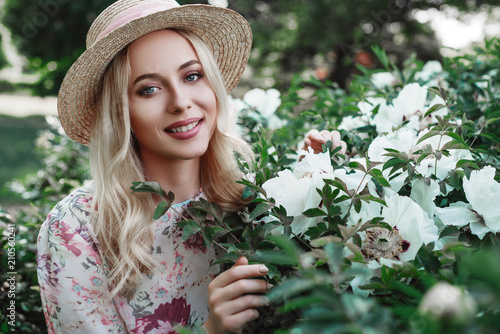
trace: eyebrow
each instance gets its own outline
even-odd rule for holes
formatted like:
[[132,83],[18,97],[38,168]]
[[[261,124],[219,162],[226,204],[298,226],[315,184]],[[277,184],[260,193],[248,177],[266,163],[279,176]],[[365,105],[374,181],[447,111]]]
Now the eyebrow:
[[[134,81],[134,85],[138,82],[142,80],[152,78],[157,78],[161,76],[157,73],[147,73],[137,77]],[[188,61],[180,66],[178,70],[178,71],[182,71],[184,69],[196,64],[201,64],[199,60],[194,59],[189,61]]]

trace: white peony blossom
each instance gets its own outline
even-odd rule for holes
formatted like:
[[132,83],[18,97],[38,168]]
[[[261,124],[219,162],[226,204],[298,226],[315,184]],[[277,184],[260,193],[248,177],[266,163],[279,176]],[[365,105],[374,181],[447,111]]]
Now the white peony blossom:
[[249,91],[244,95],[243,101],[255,110],[257,110],[263,118],[269,119],[273,116],[275,112],[281,104],[280,93],[277,89],[271,89],[265,90],[257,88]]
[[373,74],[372,73],[371,79],[372,83],[378,88],[381,89],[385,87],[389,87],[392,86],[398,82],[398,81],[395,75],[389,72],[378,72]]
[[500,184],[494,180],[496,169],[490,166],[487,166],[478,171],[472,171],[469,179],[465,178],[463,180],[463,186],[466,197],[472,207],[472,209],[480,215],[484,221],[484,224],[494,232],[500,232],[500,210],[498,206],[500,203]]
[[481,239],[488,233],[496,233],[500,232],[500,209],[497,207],[500,202],[500,184],[494,180],[495,172],[495,167],[487,166],[480,170],[471,172],[470,179],[464,177],[463,182],[464,192],[469,203],[460,202],[454,203],[445,208],[437,208],[438,215],[444,225],[462,226],[469,224],[472,233],[476,235]]
[[394,149],[400,152],[410,152],[416,143],[417,141],[417,132],[411,129],[405,127],[396,131],[383,136],[380,136],[374,139],[374,140],[370,145],[368,149],[368,156],[370,161],[379,162],[386,162],[392,158],[384,155],[388,153],[385,148]]
[[305,233],[310,227],[314,226],[319,222],[320,218],[309,218],[301,214],[308,209],[313,208],[318,208],[321,202],[321,198],[316,189],[321,189],[324,185],[323,178],[331,178],[333,171],[330,162],[330,158],[328,153],[313,154],[311,150],[307,152],[303,151],[305,157],[298,164],[294,171],[286,170],[278,173],[277,177],[268,180],[262,186],[269,198],[274,198],[277,206],[282,205],[286,210],[288,216],[293,216],[294,220],[291,225],[292,232],[298,235]]
[[[405,126],[414,129],[418,131],[427,128],[428,125],[437,122],[436,116],[442,116],[446,115],[450,112],[447,107],[442,108],[433,112],[425,118],[424,116],[429,108],[437,104],[446,104],[441,97],[435,95],[432,101],[428,102],[428,90],[426,86],[421,86],[417,83],[412,83],[403,87],[396,98],[389,105],[387,102],[381,103],[378,112],[373,118],[372,122],[376,127],[378,133],[388,133],[392,132],[394,128],[400,127],[406,120],[410,122]],[[366,105],[361,106],[366,110]]]
[[437,86],[437,81],[435,80],[430,80],[438,74],[442,72],[443,72],[443,68],[440,62],[435,60],[431,61],[428,61],[424,66],[422,70],[423,71],[417,72],[414,77],[418,80],[422,80],[430,86]]
[[438,229],[433,220],[429,218],[428,214],[416,203],[408,197],[402,196],[396,194],[385,199],[387,206],[382,209],[382,216],[385,222],[397,229],[403,239],[410,243],[407,250],[399,256],[399,260],[404,261],[409,261],[414,259],[422,244],[427,244],[431,242],[436,242],[438,238]]
[[368,260],[368,267],[374,269],[384,264],[391,266],[402,261],[409,261],[414,260],[417,253],[421,246],[438,240],[438,229],[434,222],[422,208],[410,198],[396,194],[389,197],[385,197],[386,207],[376,202],[362,203],[360,214],[352,211],[348,220],[348,225],[352,226],[356,224],[360,221],[365,222],[377,217],[382,217],[384,221],[392,227],[393,231],[382,228],[369,229],[360,233],[363,244],[362,249]]
[[439,282],[432,287],[424,296],[421,301],[419,307],[420,312],[430,315],[435,318],[442,320],[446,318],[450,318],[456,321],[464,322],[473,318],[476,311],[476,303],[472,297],[464,290],[457,286],[451,285],[446,282]]

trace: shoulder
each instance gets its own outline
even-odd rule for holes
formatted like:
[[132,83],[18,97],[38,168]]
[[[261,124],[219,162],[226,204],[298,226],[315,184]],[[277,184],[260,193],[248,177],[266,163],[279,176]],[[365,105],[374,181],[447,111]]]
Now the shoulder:
[[74,228],[77,228],[90,222],[90,216],[92,212],[93,183],[91,183],[75,190],[54,206],[54,207],[48,215],[45,224],[51,225],[52,224],[63,221],[67,224]]

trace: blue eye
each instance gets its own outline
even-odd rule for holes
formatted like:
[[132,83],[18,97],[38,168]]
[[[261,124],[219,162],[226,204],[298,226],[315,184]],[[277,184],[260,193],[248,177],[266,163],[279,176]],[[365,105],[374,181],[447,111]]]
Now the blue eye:
[[149,95],[155,93],[157,91],[157,87],[152,86],[148,86],[143,88],[139,91],[140,96],[141,95]]
[[201,74],[197,73],[193,73],[186,76],[186,81],[191,82],[193,82],[197,80],[202,77]]

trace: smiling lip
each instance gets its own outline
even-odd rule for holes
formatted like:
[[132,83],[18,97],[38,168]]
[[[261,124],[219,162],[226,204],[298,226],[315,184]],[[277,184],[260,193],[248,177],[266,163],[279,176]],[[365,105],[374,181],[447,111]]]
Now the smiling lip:
[[193,118],[182,121],[176,122],[167,127],[164,132],[175,139],[184,140],[189,139],[193,137],[201,130],[201,126],[204,121],[200,118]]

